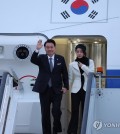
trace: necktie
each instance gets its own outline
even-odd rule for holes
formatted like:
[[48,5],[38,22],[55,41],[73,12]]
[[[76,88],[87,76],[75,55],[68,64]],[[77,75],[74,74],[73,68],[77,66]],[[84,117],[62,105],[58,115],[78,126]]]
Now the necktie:
[[53,67],[52,58],[49,58],[50,69],[52,73]]
[[[49,58],[49,62],[51,73],[53,69],[53,67],[52,58]],[[52,84],[51,77],[48,82],[49,87],[52,87]]]

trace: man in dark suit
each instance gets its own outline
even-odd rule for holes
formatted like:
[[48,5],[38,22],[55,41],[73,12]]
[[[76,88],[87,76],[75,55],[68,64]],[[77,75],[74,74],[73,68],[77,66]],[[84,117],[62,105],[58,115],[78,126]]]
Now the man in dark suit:
[[62,112],[61,111],[60,107],[61,105],[62,95],[64,92],[65,94],[68,89],[68,74],[66,64],[63,56],[62,56],[55,54],[56,46],[55,40],[49,39],[44,43],[44,49],[45,47],[46,54],[40,54],[38,55],[39,50],[41,49],[43,45],[41,40],[39,40],[37,44],[36,49],[33,53],[31,58],[31,62],[37,65],[38,65],[39,69],[38,77],[37,77],[33,91],[38,92],[40,97],[41,110],[42,116],[42,122],[43,134],[51,134],[51,129],[50,110],[50,106],[52,102],[52,106],[53,124],[53,134],[57,134],[57,132],[62,132],[62,129],[60,120]]

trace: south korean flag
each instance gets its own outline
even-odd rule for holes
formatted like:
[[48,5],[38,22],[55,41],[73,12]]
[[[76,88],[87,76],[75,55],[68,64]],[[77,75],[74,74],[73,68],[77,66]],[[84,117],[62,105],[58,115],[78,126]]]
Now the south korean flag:
[[107,17],[108,11],[108,0],[52,0],[52,4],[51,21],[53,23],[78,23],[97,22],[107,22],[108,16]]

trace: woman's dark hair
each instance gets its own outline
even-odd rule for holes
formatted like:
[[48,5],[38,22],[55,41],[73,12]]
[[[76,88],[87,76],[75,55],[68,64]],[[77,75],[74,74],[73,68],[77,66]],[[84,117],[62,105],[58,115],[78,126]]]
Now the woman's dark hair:
[[52,39],[48,39],[44,44],[44,48],[46,45],[46,43],[53,43],[54,45],[55,46],[56,46],[56,42]]
[[79,48],[82,50],[85,55],[86,55],[86,46],[83,44],[79,44],[75,47],[75,51]]

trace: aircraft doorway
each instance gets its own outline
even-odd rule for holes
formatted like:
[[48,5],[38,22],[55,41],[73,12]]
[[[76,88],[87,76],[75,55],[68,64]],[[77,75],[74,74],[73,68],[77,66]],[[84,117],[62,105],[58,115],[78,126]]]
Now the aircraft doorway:
[[[87,57],[93,59],[95,64],[95,73],[98,66],[99,67],[103,67],[103,74],[106,74],[106,70],[107,56],[107,41],[105,37],[101,36],[93,35],[95,36],[56,36],[52,38],[56,41],[57,46],[56,47],[56,53],[64,56],[64,57],[66,61],[67,66],[68,66],[70,62],[74,61],[75,57],[76,59],[75,50],[75,46],[78,44],[84,44],[86,46],[87,50]],[[68,91],[63,97],[62,104],[62,108],[61,106],[62,112],[62,120],[61,118],[63,130],[62,134],[67,134],[67,130],[69,121],[70,120],[71,112],[71,102],[70,91]],[[80,117],[79,120],[79,132],[80,134],[81,119]],[[105,87],[105,80],[102,81],[102,86]]]

